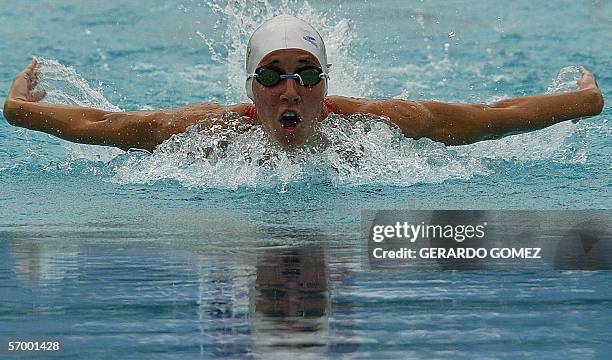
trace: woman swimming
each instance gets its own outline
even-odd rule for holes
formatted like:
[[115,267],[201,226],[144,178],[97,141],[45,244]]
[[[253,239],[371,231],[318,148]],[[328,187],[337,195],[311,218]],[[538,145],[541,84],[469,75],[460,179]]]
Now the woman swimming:
[[[260,124],[274,142],[287,149],[295,148],[308,143],[315,131],[315,123],[326,119],[330,111],[347,116],[359,113],[372,114],[398,126],[405,136],[416,139],[424,137],[450,145],[467,144],[540,129],[565,121],[597,115],[603,110],[603,98],[593,75],[581,66],[578,90],[566,93],[529,96],[503,100],[490,105],[472,104],[452,104],[433,101],[413,101],[396,99],[378,100],[332,96],[326,97],[329,78],[329,69],[324,42],[318,32],[306,22],[290,15],[280,15],[266,22],[256,30],[250,38],[246,56],[246,91],[253,104],[222,105],[218,104],[193,104],[181,108],[153,111],[113,112],[59,104],[39,103],[45,97],[45,91],[34,91],[38,81],[38,63],[35,59],[15,78],[4,106],[4,115],[10,124],[48,133],[73,142],[120,147],[125,150],[132,148],[151,150],[174,134],[180,133],[209,115],[221,115],[226,112],[234,112],[248,119],[248,124]],[[225,126],[221,119],[207,124]]]

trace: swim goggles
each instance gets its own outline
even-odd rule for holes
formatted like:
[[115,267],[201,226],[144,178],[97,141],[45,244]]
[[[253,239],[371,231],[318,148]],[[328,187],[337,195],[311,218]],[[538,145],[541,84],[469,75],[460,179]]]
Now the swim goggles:
[[254,74],[248,76],[248,78],[254,78],[262,85],[266,87],[271,87],[276,85],[284,79],[297,79],[301,86],[312,87],[318,84],[323,79],[327,79],[328,75],[322,72],[322,70],[316,67],[305,67],[292,74],[283,73],[277,69],[266,67],[261,67],[256,70]]

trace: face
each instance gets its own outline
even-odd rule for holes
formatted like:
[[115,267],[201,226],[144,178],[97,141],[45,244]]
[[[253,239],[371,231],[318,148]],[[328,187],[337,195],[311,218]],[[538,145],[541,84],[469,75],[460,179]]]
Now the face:
[[[326,111],[323,106],[324,90],[324,79],[312,87],[301,86],[298,79],[283,79],[276,85],[269,87],[262,86],[257,80],[253,80],[253,93],[258,119],[273,141],[285,148],[289,149],[301,146],[309,139],[314,132],[315,124],[327,115]],[[276,69],[283,73],[293,74],[305,67],[313,67],[321,68],[317,59],[312,54],[300,49],[285,49],[272,52],[262,59],[258,66]]]

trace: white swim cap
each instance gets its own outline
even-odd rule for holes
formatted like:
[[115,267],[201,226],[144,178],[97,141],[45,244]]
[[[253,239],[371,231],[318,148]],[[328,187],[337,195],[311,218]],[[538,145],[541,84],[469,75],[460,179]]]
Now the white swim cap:
[[[289,15],[279,15],[267,21],[257,28],[251,37],[247,48],[246,63],[246,68],[247,78],[245,87],[248,97],[253,101],[253,93],[252,88],[253,78],[249,75],[253,75],[259,63],[265,56],[274,51],[284,49],[300,49],[308,52],[317,58],[324,73],[328,75],[328,68],[332,65],[327,63],[327,58],[325,46],[323,40],[318,32],[308,23],[296,17]],[[324,78],[324,84],[325,94],[327,94],[327,78]]]

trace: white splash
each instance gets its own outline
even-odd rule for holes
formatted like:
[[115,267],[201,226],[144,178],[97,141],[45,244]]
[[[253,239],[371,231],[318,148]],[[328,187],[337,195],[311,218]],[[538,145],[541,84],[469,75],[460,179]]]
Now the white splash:
[[[150,183],[162,180],[172,180],[188,187],[234,189],[241,187],[286,188],[288,184],[310,182],[340,185],[383,184],[399,186],[408,186],[419,183],[438,183],[451,179],[469,179],[477,175],[486,175],[496,171],[488,165],[488,159],[517,160],[521,161],[542,159],[565,162],[586,162],[586,131],[580,131],[582,125],[563,123],[546,130],[467,146],[451,147],[425,139],[418,140],[406,139],[398,129],[369,116],[355,115],[348,118],[333,114],[318,126],[317,132],[320,144],[288,152],[271,143],[261,127],[244,128],[242,120],[235,114],[224,114],[223,119],[230,127],[211,129],[205,124],[216,119],[209,118],[189,128],[186,133],[173,136],[157,148],[153,154],[125,152],[117,149],[65,143],[72,158],[83,157],[87,159],[108,161],[112,181],[120,183]],[[306,2],[284,0],[274,6],[267,0],[246,1],[240,0],[226,2],[214,0],[207,4],[219,18],[212,31],[198,33],[219,63],[220,73],[226,72],[226,93],[229,103],[246,100],[244,89],[244,56],[249,35],[265,20],[282,13],[289,13],[305,19],[320,31],[326,42],[332,67],[330,93],[363,97],[371,96],[371,75],[362,73],[357,61],[349,52],[355,38],[349,20],[317,11]],[[42,86],[49,92],[46,101],[92,107],[112,111],[121,111],[106,99],[100,89],[94,89],[73,69],[53,60],[41,59],[43,75]],[[436,73],[452,71],[454,66],[446,55],[442,61],[431,63],[430,72]],[[571,90],[566,84],[564,68],[549,89],[550,92]],[[426,80],[419,82],[424,90],[433,85]],[[401,73],[412,72],[412,66],[408,65]],[[481,72],[476,66],[469,71]]]
[[132,154],[115,162],[113,181],[121,183],[149,183],[167,179],[179,181],[183,186],[200,188],[277,187],[284,188],[291,182],[323,182],[339,185],[383,184],[404,186],[419,183],[437,183],[450,179],[468,179],[476,174],[486,174],[490,172],[479,159],[459,155],[455,150],[425,139],[417,141],[405,138],[397,128],[388,125],[371,116],[355,115],[348,118],[333,114],[319,124],[317,131],[318,144],[304,147],[293,151],[286,151],[272,144],[261,127],[256,126],[245,132],[239,128],[243,122],[239,116],[227,113],[224,120],[233,125],[229,128],[212,130],[205,126],[207,120],[190,128],[186,133],[174,136],[156,149],[151,156]]
[[581,75],[579,67],[574,65],[570,65],[561,69],[556,78],[552,82],[547,89],[547,93],[560,93],[565,92],[574,91],[578,90],[577,80]]
[[208,2],[209,9],[219,17],[211,32],[208,28],[197,32],[213,55],[213,60],[226,64],[227,82],[226,96],[228,101],[243,102],[248,100],[244,88],[245,73],[244,64],[247,44],[250,36],[264,21],[281,14],[290,14],[303,19],[309,23],[320,32],[325,42],[328,55],[328,61],[332,64],[330,76],[331,80],[329,92],[333,94],[342,94],[346,96],[369,96],[371,92],[370,88],[371,76],[362,72],[356,60],[349,52],[355,39],[355,33],[349,20],[338,18],[334,13],[322,13],[313,8],[307,1],[283,0],[278,3],[273,3],[268,0],[241,0],[229,1],[213,0]]
[[[92,108],[109,111],[121,111],[121,109],[114,105],[105,98],[101,89],[93,89],[84,78],[76,72],[74,68],[62,65],[57,60],[41,58],[36,58],[40,65],[41,79],[38,87],[45,90],[48,93],[42,102],[48,103],[65,104]],[[123,152],[122,150],[115,148],[78,144],[61,140],[62,146],[65,147],[71,160],[82,158],[94,161],[102,161],[107,162]]]

